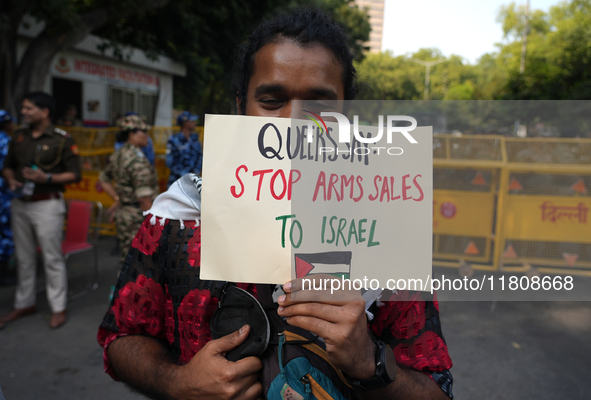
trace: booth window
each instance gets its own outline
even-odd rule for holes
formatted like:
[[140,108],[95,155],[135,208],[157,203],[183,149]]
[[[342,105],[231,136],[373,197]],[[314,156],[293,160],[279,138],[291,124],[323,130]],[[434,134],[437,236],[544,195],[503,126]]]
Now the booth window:
[[145,119],[146,123],[153,125],[154,121],[157,102],[158,98],[157,94],[150,93],[132,89],[113,87],[111,89],[111,111],[112,119],[111,123],[115,125],[117,119],[130,111],[134,111],[136,112]]

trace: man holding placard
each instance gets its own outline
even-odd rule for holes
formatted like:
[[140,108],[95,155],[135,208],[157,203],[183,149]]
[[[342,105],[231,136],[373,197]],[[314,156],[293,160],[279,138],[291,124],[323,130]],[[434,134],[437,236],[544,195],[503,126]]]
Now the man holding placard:
[[[99,330],[99,341],[105,350],[105,369],[114,377],[152,398],[233,398],[248,399],[285,397],[300,398],[303,394],[290,383],[277,392],[267,383],[275,377],[269,375],[278,361],[272,349],[259,356],[247,356],[234,362],[226,359],[231,352],[253,338],[250,334],[260,327],[253,322],[228,335],[212,340],[211,319],[229,289],[225,282],[201,280],[199,274],[201,255],[201,179],[195,175],[185,175],[157,199],[134,241],[119,278],[112,304]],[[422,301],[420,293],[398,292],[379,305],[373,304],[370,318],[363,301],[316,301],[296,302],[291,297],[298,288],[299,281],[284,284],[285,294],[277,297],[278,305],[274,305],[268,285],[236,284],[240,288],[257,297],[270,316],[272,332],[274,320],[323,339],[320,349],[326,368],[343,379],[346,385],[344,399],[364,394],[369,398],[414,399],[452,397],[451,362],[441,332],[436,301]],[[288,12],[260,25],[246,44],[239,69],[236,91],[238,111],[243,115],[289,118],[300,112],[292,109],[296,100],[351,100],[355,94],[355,72],[345,35],[331,19],[319,11],[306,9]],[[303,386],[314,393],[314,380],[302,376]],[[256,257],[260,252],[254,249],[246,257]]]

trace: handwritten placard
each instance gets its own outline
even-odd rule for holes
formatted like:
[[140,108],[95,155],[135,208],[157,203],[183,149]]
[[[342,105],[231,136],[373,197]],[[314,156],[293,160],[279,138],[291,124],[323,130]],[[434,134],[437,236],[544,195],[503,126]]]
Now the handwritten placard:
[[[417,143],[411,143],[408,136],[395,132],[377,143],[362,143],[352,135],[349,143],[340,143],[338,123],[328,123],[324,128],[295,119],[217,115],[206,115],[203,172],[201,278],[206,279],[259,283],[284,283],[293,278],[318,273],[327,273],[356,280],[377,280],[383,289],[389,280],[428,279],[431,273],[432,249],[432,128],[419,126],[410,133]],[[379,128],[359,127],[360,138],[376,137]]]

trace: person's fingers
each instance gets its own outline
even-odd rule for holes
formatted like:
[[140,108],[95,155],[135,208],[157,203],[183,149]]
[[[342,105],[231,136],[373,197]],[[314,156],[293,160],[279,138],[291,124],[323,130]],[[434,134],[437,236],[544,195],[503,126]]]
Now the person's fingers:
[[210,347],[213,347],[215,353],[218,353],[223,355],[243,343],[247,338],[249,334],[250,330],[249,325],[245,325],[238,330],[220,338],[210,342]]
[[259,358],[254,356],[250,356],[237,361],[233,363],[238,369],[237,376],[242,377],[255,376],[254,380],[256,380],[256,373],[262,369],[262,363]]
[[363,297],[350,293],[340,293],[340,295],[335,295],[331,296],[330,293],[322,292],[324,293],[317,293],[313,291],[306,293],[304,291],[296,293],[288,293],[279,297],[277,301],[280,307],[287,307],[296,304],[315,302],[335,306],[343,306],[351,302],[363,301]]
[[282,317],[287,318],[287,322],[291,325],[297,326],[306,329],[312,329],[318,334],[317,330],[320,329],[324,330],[330,328],[334,325],[347,324],[356,324],[358,320],[363,320],[365,315],[363,306],[338,307],[327,305],[320,303],[303,303],[284,308],[283,310],[278,310],[278,314]]
[[304,316],[299,315],[290,317],[286,320],[289,325],[304,329],[324,338],[326,337],[330,337],[336,328],[335,323],[327,321],[323,319],[309,316]]
[[365,303],[361,301],[357,302],[343,302],[337,305],[320,302],[296,302],[286,306],[281,306],[281,304],[287,304],[280,301],[280,306],[277,313],[282,317],[286,318],[288,323],[291,325],[306,329],[326,339],[331,336],[344,326],[354,326],[362,321],[365,321]]
[[[252,371],[245,375],[241,375],[240,371],[235,370],[238,368],[242,368],[247,363],[243,363],[241,366],[237,361],[236,363],[228,362],[227,373],[229,373],[228,380],[230,382],[235,386],[235,393],[243,393],[252,386],[256,384],[259,380],[259,370]],[[251,358],[256,358],[260,362],[257,357],[248,357]],[[262,363],[260,365],[262,368]]]
[[309,290],[313,289],[316,290],[321,287],[323,288],[328,287],[330,291],[332,281],[342,281],[342,279],[337,277],[333,275],[325,274],[316,274],[298,278],[292,280],[288,282],[284,285],[284,291],[290,293],[291,293],[303,290]]
[[22,169],[22,172],[23,176],[28,177],[35,175],[36,170],[31,169],[31,168],[26,167]]
[[[242,328],[218,339],[210,341],[207,345],[213,354],[224,358],[226,353],[242,344],[248,337],[250,330],[249,325],[244,325]],[[235,362],[227,361],[228,363],[227,368],[232,370],[231,373],[235,378],[248,378],[262,369],[262,361],[257,357],[247,357]],[[256,375],[252,381],[256,380]]]
[[326,303],[318,302],[292,302],[287,300],[285,301],[278,301],[280,306],[278,310],[279,315],[283,317],[304,316],[310,316],[323,319],[332,322],[338,322],[342,317],[342,310],[343,304]]
[[356,301],[362,299],[360,290],[355,288],[351,280],[339,278],[332,275],[322,274],[318,274],[292,280],[288,282],[284,285],[283,289],[291,300],[296,301],[320,301],[334,304],[340,301]]
[[262,383],[257,380],[258,379],[255,375],[255,380],[252,385],[241,394],[238,398],[241,400],[249,400],[262,399],[263,389]]

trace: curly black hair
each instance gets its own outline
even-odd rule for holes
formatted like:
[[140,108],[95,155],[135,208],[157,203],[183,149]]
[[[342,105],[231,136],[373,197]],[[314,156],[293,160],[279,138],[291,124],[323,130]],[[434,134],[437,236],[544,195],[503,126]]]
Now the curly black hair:
[[23,96],[23,100],[27,100],[31,102],[41,109],[47,108],[49,112],[49,118],[51,119],[55,116],[56,106],[56,101],[54,97],[44,92],[39,91],[35,92],[29,92]]
[[280,40],[287,39],[301,45],[319,44],[325,47],[333,53],[343,67],[343,80],[345,100],[353,100],[358,91],[356,71],[353,65],[354,56],[351,52],[347,43],[347,37],[343,29],[333,19],[318,8],[308,7],[301,7],[288,10],[260,24],[249,37],[244,45],[240,46],[237,53],[233,88],[235,93],[239,100],[239,114],[246,114],[246,100],[249,82],[254,70],[254,60],[256,55],[266,44]]

